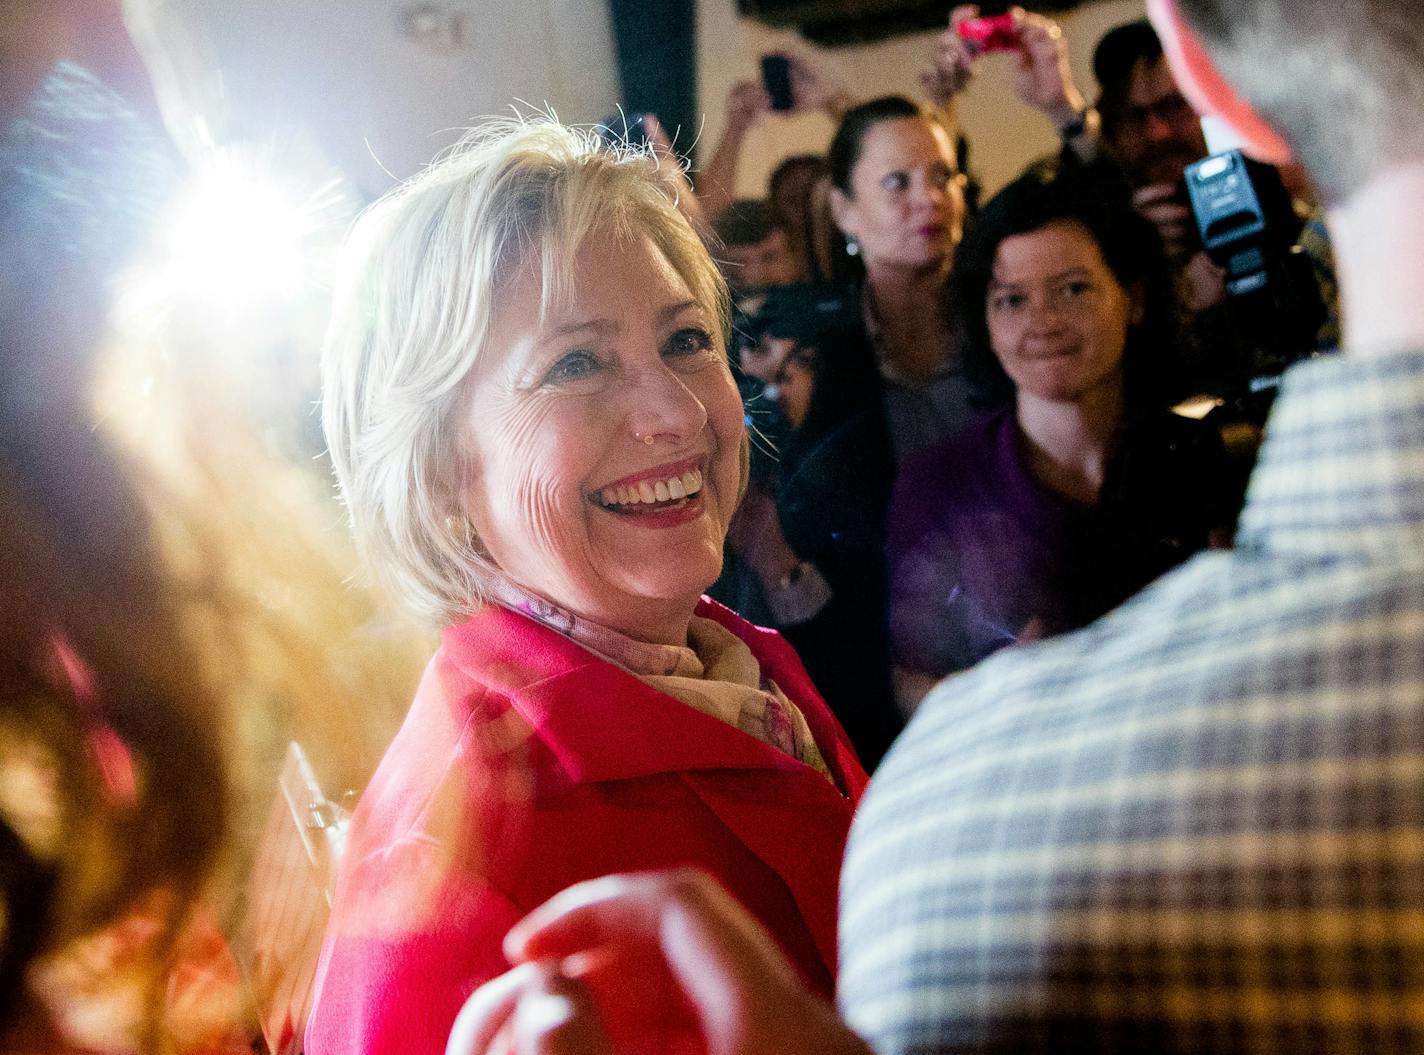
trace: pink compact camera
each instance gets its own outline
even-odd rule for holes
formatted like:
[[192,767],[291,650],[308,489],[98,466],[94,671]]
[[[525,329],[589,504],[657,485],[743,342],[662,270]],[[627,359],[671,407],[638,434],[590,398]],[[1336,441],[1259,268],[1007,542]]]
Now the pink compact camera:
[[1000,15],[972,18],[959,23],[957,29],[959,35],[976,54],[1019,50],[1021,43],[1021,37],[1012,14],[1005,13]]

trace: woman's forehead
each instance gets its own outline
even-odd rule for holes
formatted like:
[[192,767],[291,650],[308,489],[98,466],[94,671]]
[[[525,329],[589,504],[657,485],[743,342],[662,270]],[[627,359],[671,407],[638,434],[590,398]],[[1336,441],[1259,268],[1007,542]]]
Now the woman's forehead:
[[593,231],[571,250],[554,241],[529,247],[495,297],[496,315],[515,313],[545,329],[589,319],[613,319],[634,309],[662,311],[685,305],[706,309],[691,286],[648,234],[638,232]]
[[873,166],[890,163],[903,163],[907,161],[942,161],[949,164],[951,157],[949,136],[941,126],[923,117],[903,117],[882,121],[870,127],[863,136],[857,167],[866,162]]
[[1106,269],[1106,263],[1096,239],[1090,231],[1078,221],[1066,218],[1054,220],[1033,230],[1005,236],[998,245],[993,262],[993,279],[998,282],[1015,280],[1016,276],[1035,276],[1069,268]]

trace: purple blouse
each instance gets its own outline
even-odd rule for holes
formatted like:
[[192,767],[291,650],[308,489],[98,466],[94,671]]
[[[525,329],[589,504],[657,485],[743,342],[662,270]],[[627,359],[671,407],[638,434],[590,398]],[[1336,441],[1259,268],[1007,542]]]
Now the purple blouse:
[[898,475],[886,525],[890,579],[890,620],[896,665],[940,676],[966,668],[1004,645],[1079,628],[1111,610],[1162,572],[1206,544],[1204,529],[1164,538],[1161,531],[1141,530],[1149,519],[1119,502],[1085,505],[1044,487],[1030,472],[1014,413],[1010,408],[975,422],[909,461]]

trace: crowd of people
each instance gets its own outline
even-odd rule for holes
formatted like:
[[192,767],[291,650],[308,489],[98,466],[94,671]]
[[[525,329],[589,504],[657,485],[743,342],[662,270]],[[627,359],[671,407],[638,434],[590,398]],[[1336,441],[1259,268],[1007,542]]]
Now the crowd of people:
[[[655,1052],[1418,1051],[1424,682],[1419,655],[1424,276],[1407,249],[1424,231],[1424,17],[1402,0],[1366,0],[1370,17],[1346,18],[1323,0],[1148,0],[1150,19],[1111,30],[1096,49],[1097,102],[1075,84],[1060,26],[1017,8],[996,25],[1010,55],[985,50],[977,7],[957,7],[927,59],[923,98],[856,98],[802,57],[787,58],[792,110],[824,110],[837,124],[823,154],[787,158],[758,200],[733,195],[745,132],[771,108],[760,84],[734,87],[724,136],[702,169],[685,170],[650,114],[642,148],[546,120],[485,121],[456,149],[361,213],[340,257],[321,354],[321,440],[357,552],[306,526],[327,516],[303,486],[232,496],[291,469],[267,447],[241,445],[242,415],[189,409],[165,455],[152,375],[139,427],[92,403],[113,340],[111,304],[179,160],[162,133],[141,66],[107,0],[61,0],[9,37],[3,102],[0,410],[0,1051],[247,1051],[254,1039],[214,877],[246,866],[250,725],[356,740],[338,780],[383,749],[349,822],[301,1046],[311,1055]],[[1198,114],[1213,113],[1290,188],[1326,301],[1338,266],[1344,306],[1292,357],[1258,455],[1260,394],[1233,261],[1213,258],[1194,222],[1183,169],[1206,154]],[[984,61],[1016,62],[1018,95],[1056,129],[1062,146],[981,201],[954,106]],[[440,635],[418,684],[396,676],[429,641],[382,614],[389,597]],[[385,719],[391,687],[415,696],[397,733]],[[344,586],[358,559],[374,582]]]
[[[954,107],[986,56],[961,29],[980,12],[956,7],[922,77],[927,101],[888,96],[857,103],[801,60],[797,66],[807,109],[824,109],[839,122],[823,160],[799,156],[776,170],[763,200],[711,195],[717,250],[739,311],[737,357],[753,423],[785,457],[754,480],[732,533],[729,566],[712,593],[787,635],[872,769],[929,687],[1005,646],[1085,626],[1200,549],[1230,544],[1252,451],[1250,442],[1225,448],[1219,429],[1171,411],[1190,396],[1230,401],[1246,383],[1244,338],[1235,331],[1223,271],[1204,251],[1187,200],[1185,168],[1208,154],[1197,115],[1178,90],[1153,28],[1143,20],[1112,29],[1096,47],[1100,99],[1090,106],[1073,78],[1061,29],[1044,15],[1013,13],[1019,97],[1055,127],[1063,145],[972,211]],[[713,186],[735,174],[735,150],[753,119],[769,119],[755,83],[739,83],[731,90],[727,130],[702,181]],[[810,433],[803,424],[807,406],[819,407]]]

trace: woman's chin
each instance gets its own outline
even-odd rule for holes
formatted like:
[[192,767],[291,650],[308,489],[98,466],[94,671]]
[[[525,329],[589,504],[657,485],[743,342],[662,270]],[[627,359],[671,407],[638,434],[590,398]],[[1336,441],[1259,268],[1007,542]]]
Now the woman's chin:
[[685,606],[689,612],[721,573],[722,563],[721,549],[708,543],[704,546],[684,547],[675,552],[644,552],[639,559],[623,559],[605,570],[605,580],[617,586],[619,593],[660,606]]

